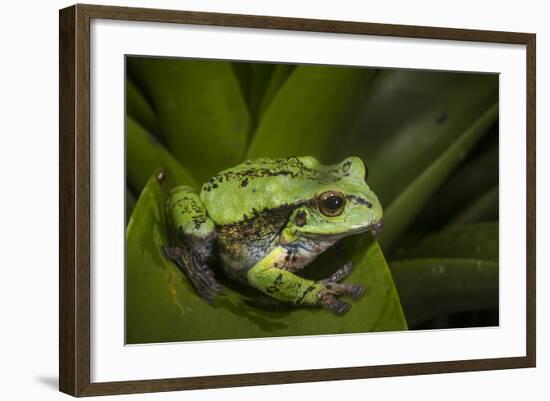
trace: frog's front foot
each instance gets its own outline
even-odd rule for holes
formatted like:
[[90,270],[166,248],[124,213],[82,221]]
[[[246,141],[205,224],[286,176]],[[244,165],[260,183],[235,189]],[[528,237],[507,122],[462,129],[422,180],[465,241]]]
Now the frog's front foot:
[[349,310],[350,305],[337,298],[341,296],[350,296],[355,299],[359,299],[365,292],[365,287],[361,285],[339,282],[349,274],[353,266],[349,262],[325,280],[315,281],[301,277],[286,269],[279,267],[280,260],[284,260],[288,253],[285,248],[276,248],[248,271],[247,276],[248,282],[255,288],[276,299],[296,305],[324,307],[339,315],[343,314]]
[[341,268],[328,278],[321,281],[318,283],[324,286],[317,294],[320,304],[335,313],[340,315],[345,313],[350,309],[351,305],[340,300],[336,297],[348,295],[357,300],[361,298],[364,295],[366,288],[362,285],[347,283],[339,283],[352,271],[353,267],[352,262],[348,262]]
[[341,281],[350,274],[353,269],[353,263],[350,261],[343,266],[334,273],[329,277],[323,280],[321,280],[322,283],[331,282],[339,282]]

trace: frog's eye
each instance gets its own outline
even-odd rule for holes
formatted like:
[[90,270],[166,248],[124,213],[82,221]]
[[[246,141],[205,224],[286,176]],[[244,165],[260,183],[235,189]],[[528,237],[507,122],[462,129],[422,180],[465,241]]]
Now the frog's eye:
[[325,215],[330,217],[337,216],[341,214],[344,208],[345,204],[345,197],[342,193],[335,191],[327,191],[320,195],[317,199],[318,206],[321,213]]

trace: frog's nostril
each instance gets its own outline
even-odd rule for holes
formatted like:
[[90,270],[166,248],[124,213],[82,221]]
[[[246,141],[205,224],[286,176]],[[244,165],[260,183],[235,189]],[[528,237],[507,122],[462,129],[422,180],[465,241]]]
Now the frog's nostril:
[[382,231],[384,227],[384,223],[381,219],[379,222],[375,223],[372,227],[372,231],[375,235],[376,234]]

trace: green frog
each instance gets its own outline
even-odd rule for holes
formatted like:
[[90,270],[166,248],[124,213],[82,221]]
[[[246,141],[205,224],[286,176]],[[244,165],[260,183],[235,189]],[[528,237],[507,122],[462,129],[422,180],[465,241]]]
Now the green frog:
[[189,279],[200,296],[209,303],[223,291],[211,267],[216,257],[228,277],[251,286],[269,296],[281,301],[299,306],[322,306],[337,314],[343,314],[350,309],[350,304],[339,299],[341,295],[359,299],[365,292],[364,285],[341,282],[353,269],[350,261],[325,280],[315,281],[301,277],[295,273],[309,264],[320,254],[344,237],[368,231],[379,231],[382,227],[382,207],[377,197],[367,184],[366,168],[359,157],[349,157],[336,165],[323,165],[312,156],[294,157],[280,159],[262,158],[248,161],[219,173],[204,184],[199,195],[190,186],[178,186],[171,191],[165,207],[171,243],[162,248],[164,255],[178,266]]

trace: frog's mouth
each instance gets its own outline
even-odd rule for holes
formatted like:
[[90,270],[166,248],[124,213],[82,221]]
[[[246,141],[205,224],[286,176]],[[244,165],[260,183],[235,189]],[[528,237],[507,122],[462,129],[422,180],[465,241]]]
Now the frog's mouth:
[[367,231],[372,231],[374,235],[376,235],[382,231],[383,231],[384,225],[384,224],[383,220],[381,220],[371,225]]
[[337,239],[352,235],[358,234],[366,232],[371,231],[375,236],[383,230],[384,225],[383,220],[379,221],[364,227],[359,227],[355,229],[349,230],[343,233],[334,233],[334,234],[303,232],[303,234],[312,239],[319,238],[323,238],[325,239],[330,238]]

